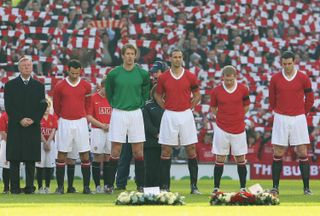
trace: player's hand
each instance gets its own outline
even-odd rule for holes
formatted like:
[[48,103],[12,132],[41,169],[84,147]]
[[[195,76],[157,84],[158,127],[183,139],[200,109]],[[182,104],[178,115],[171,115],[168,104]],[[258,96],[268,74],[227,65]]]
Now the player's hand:
[[45,152],[49,152],[51,149],[50,144],[47,142],[45,142],[43,148],[44,146],[44,150]]
[[107,132],[109,131],[109,124],[103,124],[102,129]]
[[24,118],[20,121],[20,125],[23,127],[28,127],[30,125],[30,121],[28,119],[30,118]]
[[32,125],[34,122],[31,118],[26,118],[29,125],[28,126]]

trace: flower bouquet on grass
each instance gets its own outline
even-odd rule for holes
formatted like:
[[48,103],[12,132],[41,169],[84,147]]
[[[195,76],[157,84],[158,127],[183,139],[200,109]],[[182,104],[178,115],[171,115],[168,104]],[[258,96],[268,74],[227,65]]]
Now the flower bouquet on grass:
[[266,191],[260,193],[254,194],[247,192],[230,193],[218,192],[212,194],[210,198],[210,204],[213,205],[279,205],[280,203],[278,198],[272,194]]
[[184,199],[185,197],[178,194],[179,193],[165,192],[161,192],[161,193],[157,195],[151,194],[146,194],[139,192],[123,192],[118,195],[116,202],[116,205],[184,205]]

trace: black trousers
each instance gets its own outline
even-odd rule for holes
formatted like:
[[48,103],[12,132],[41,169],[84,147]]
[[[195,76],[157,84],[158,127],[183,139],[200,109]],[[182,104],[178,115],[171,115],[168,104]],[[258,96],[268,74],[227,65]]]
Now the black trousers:
[[[20,187],[20,162],[18,161],[10,161],[10,174],[11,192],[14,193],[19,193],[21,192]],[[25,192],[26,193],[33,193],[35,189],[34,184],[35,164],[35,162],[25,162],[26,183]]]
[[153,148],[144,148],[144,152],[145,172],[145,186],[147,187],[151,187],[160,186],[160,164],[161,148],[157,147]]

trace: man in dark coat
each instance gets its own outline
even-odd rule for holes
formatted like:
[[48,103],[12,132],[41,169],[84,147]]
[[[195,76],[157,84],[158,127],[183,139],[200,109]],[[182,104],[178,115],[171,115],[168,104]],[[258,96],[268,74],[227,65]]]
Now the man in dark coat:
[[26,186],[23,191],[27,194],[34,193],[35,188],[33,184],[34,180],[35,162],[41,160],[41,139],[40,122],[47,106],[45,99],[44,85],[31,77],[32,69],[32,62],[28,57],[24,57],[19,60],[18,67],[21,75],[6,83],[4,91],[5,108],[9,118],[8,125],[8,130],[6,156],[8,161],[10,161],[11,193],[18,194],[22,192],[20,188],[20,178],[19,174],[20,166],[20,162],[25,162],[26,180]]

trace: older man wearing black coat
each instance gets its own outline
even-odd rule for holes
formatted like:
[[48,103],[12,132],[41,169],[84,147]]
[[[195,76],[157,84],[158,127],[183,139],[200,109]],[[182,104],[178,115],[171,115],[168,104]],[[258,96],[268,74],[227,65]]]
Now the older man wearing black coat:
[[32,63],[30,59],[26,57],[24,57],[19,60],[18,67],[21,75],[6,83],[4,91],[5,108],[9,118],[8,125],[7,147],[6,155],[7,159],[10,163],[11,191],[12,194],[18,194],[22,192],[20,188],[20,177],[19,173],[20,167],[20,162],[25,162],[26,170],[26,186],[23,191],[24,193],[29,194],[34,193],[35,189],[33,184],[34,180],[35,162],[41,160],[41,138],[40,123],[47,106],[45,99],[44,85],[31,77],[32,69]]

